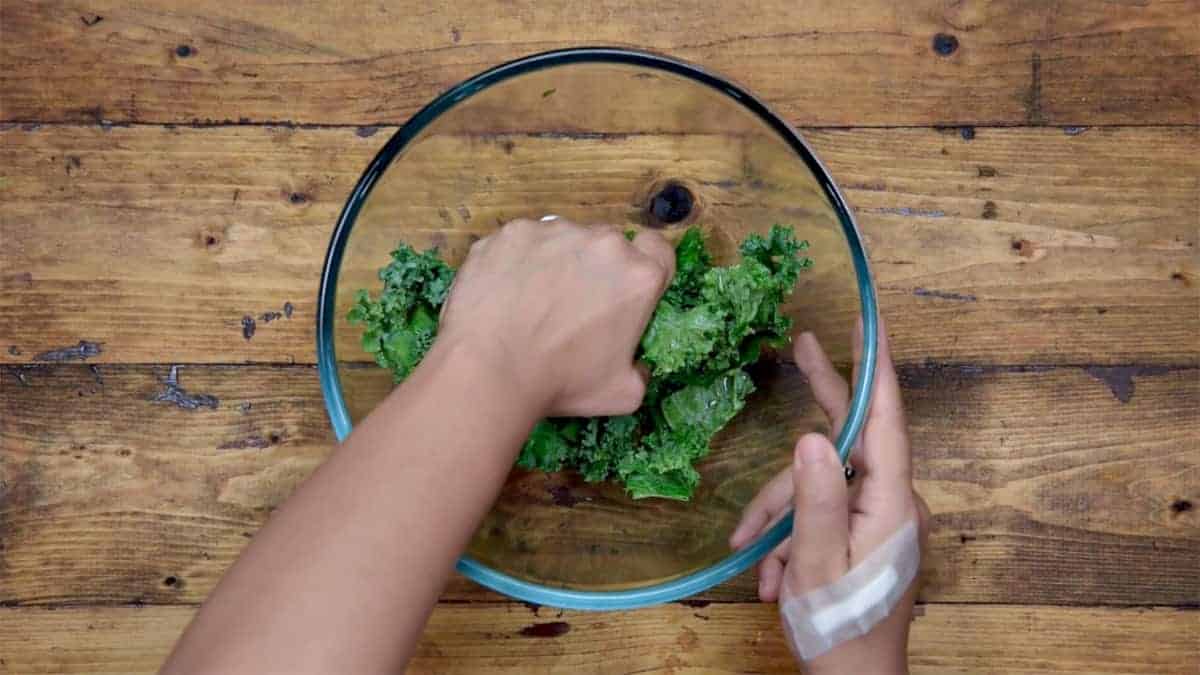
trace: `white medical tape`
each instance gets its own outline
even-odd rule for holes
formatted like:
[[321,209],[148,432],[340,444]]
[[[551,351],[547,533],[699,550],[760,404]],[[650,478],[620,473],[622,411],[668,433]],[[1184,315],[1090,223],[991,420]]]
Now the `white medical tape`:
[[547,222],[555,220],[560,218],[560,216],[552,214],[548,214],[541,217],[540,220],[542,222]]
[[840,578],[827,585],[791,596],[785,582],[780,603],[780,612],[788,641],[796,655],[803,661],[810,661],[844,642],[866,634],[878,623],[891,614],[918,573],[920,554],[917,521],[908,522],[869,555]]

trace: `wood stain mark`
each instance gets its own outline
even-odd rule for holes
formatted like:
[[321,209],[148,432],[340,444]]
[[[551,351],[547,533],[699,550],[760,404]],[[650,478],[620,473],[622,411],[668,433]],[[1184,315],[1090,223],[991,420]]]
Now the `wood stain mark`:
[[547,488],[547,491],[550,495],[553,503],[557,506],[571,508],[582,500],[574,495],[568,486],[560,485],[556,485]]
[[992,366],[958,363],[945,363],[928,360],[921,364],[904,364],[896,368],[899,381],[904,389],[919,390],[947,386],[957,382],[964,382],[991,373],[1039,373],[1054,371],[1057,366],[1042,364]]
[[1135,377],[1159,375],[1169,372],[1169,368],[1165,366],[1089,366],[1084,368],[1086,373],[1104,383],[1110,390],[1115,398],[1122,403],[1129,403],[1135,392]]
[[219,400],[216,396],[205,394],[192,394],[188,392],[179,385],[179,366],[173,364],[164,383],[164,389],[153,396],[151,401],[170,403],[182,409],[189,410],[197,410],[201,408],[210,408],[216,410],[219,406]]
[[260,436],[250,436],[246,438],[227,442],[217,446],[217,450],[255,449],[264,449],[273,445],[268,439]]
[[6,287],[15,287],[19,286],[29,288],[33,286],[34,279],[31,272],[27,271],[9,275],[0,276],[0,284]]
[[913,289],[913,295],[920,297],[928,297],[940,299],[968,302],[975,302],[979,299],[974,294],[964,294],[917,287]]
[[695,631],[685,626],[684,625],[679,636],[676,641],[682,651],[692,651],[699,645],[700,641],[699,637]]
[[871,208],[861,207],[856,210],[865,213],[874,213],[894,215],[909,217],[930,217],[932,218],[945,217],[946,213],[942,210],[934,209],[924,209],[908,207],[885,207]]
[[562,621],[555,621],[551,622],[544,622],[531,624],[521,629],[518,633],[524,637],[543,638],[555,638],[567,634],[571,628],[569,623]]
[[1011,246],[1012,250],[1016,251],[1019,256],[1025,258],[1032,258],[1035,254],[1035,246],[1031,241],[1024,239],[1020,239],[1011,241]]
[[81,340],[77,345],[43,352],[34,356],[32,360],[48,362],[62,362],[76,360],[85,360],[103,353],[102,343]]

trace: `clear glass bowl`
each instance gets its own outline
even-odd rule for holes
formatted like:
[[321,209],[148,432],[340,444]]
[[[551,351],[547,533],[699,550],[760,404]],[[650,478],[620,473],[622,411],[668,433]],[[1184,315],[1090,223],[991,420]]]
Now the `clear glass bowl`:
[[[798,330],[812,330],[847,375],[853,367],[850,336],[857,317],[863,318],[865,347],[853,386],[850,418],[835,442],[844,460],[864,421],[874,372],[877,323],[874,292],[862,242],[852,217],[830,176],[793,129],[743,88],[700,68],[666,57],[620,49],[581,48],[534,55],[491,69],[454,87],[419,112],[391,138],[364,172],[340,215],[328,250],[320,289],[317,340],[320,380],[331,421],[339,440],[392,389],[391,376],[360,349],[360,329],[345,320],[356,290],[379,290],[378,272],[399,240],[419,248],[437,247],[452,266],[460,264],[471,242],[513,218],[554,214],[580,222],[657,229],[674,240],[690,226],[701,226],[719,264],[734,262],[738,243],[750,232],[765,233],[773,223],[791,224],[809,244],[815,267],[803,273],[787,309]],[[629,499],[618,485],[584,483],[577,475],[513,472],[458,568],[466,577],[520,600],[565,608],[624,609],[679,599],[702,591],[749,568],[789,533],[788,517],[738,553],[725,543],[743,508],[765,481],[789,464],[794,440],[807,430],[830,431],[788,353],[761,362],[752,370],[758,389],[740,415],[714,440],[712,452],[699,466],[703,481],[691,502]]]

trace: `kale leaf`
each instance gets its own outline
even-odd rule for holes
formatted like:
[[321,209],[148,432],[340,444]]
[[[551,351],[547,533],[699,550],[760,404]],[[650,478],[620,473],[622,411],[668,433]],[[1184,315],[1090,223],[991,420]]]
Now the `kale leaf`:
[[367,290],[359,290],[347,318],[352,323],[364,324],[365,328],[362,338],[362,350],[373,355],[380,366],[393,371],[395,382],[400,382],[411,373],[431,346],[437,330],[437,318],[454,276],[454,271],[440,259],[434,249],[420,254],[408,245],[400,244],[391,254],[391,261],[378,275],[384,286],[378,299],[373,299]]
[[[690,228],[676,245],[676,273],[641,339],[637,357],[650,367],[651,378],[642,407],[632,415],[603,418],[566,418],[543,420],[534,427],[516,462],[523,469],[546,471],[575,470],[590,482],[618,480],[634,498],[691,499],[701,477],[693,465],[708,453],[711,439],[741,411],[754,385],[744,368],[758,360],[762,347],[786,345],[792,322],[780,309],[803,270],[813,263],[803,254],[809,244],[796,240],[792,228],[775,225],[766,237],[750,234],[740,246],[741,261],[727,267],[715,266],[699,229]],[[438,315],[455,273],[433,250],[421,253],[401,243],[379,275],[384,287],[377,299],[361,289],[347,319],[363,326],[362,349],[373,355],[379,365],[392,371],[398,383],[408,376],[424,356],[436,336]]]

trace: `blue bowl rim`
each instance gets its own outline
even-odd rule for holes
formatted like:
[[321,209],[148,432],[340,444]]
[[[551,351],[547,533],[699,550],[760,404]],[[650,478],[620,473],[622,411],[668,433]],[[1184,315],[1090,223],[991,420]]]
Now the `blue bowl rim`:
[[[626,64],[668,72],[691,80],[724,93],[756,115],[792,147],[816,177],[838,215],[852,258],[860,297],[864,345],[847,420],[834,443],[844,464],[866,421],[877,360],[878,317],[876,295],[863,242],[849,206],[827,170],[796,131],[756,97],[735,84],[700,67],[670,57],[624,48],[602,47],[579,47],[538,53],[502,64],[465,80],[437,97],[397,130],[369,164],[352,191],[336,222],[324,263],[318,295],[316,342],[320,383],[330,421],[339,443],[349,435],[352,427],[341,389],[334,347],[336,283],[346,242],[363,203],[394,158],[431,122],[458,103],[491,86],[528,72],[575,63]],[[670,580],[643,587],[605,591],[584,591],[543,585],[502,573],[465,554],[458,560],[457,571],[477,583],[518,600],[565,609],[592,610],[626,610],[676,601],[702,592],[748,570],[791,533],[791,512],[752,543],[708,567]]]

